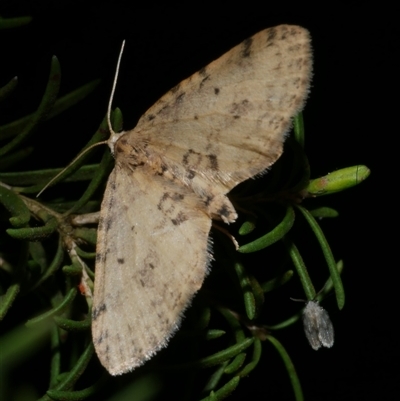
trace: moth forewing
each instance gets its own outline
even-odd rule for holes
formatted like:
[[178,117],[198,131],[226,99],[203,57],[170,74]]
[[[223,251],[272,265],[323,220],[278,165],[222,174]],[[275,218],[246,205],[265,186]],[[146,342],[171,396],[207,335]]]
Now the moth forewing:
[[145,362],[167,343],[178,327],[183,313],[200,287],[208,270],[211,252],[208,237],[213,216],[229,223],[235,221],[237,214],[226,194],[239,183],[264,171],[280,156],[285,137],[292,123],[292,118],[304,105],[309,89],[312,66],[310,39],[307,30],[297,26],[282,25],[259,32],[176,86],[158,101],[143,115],[134,129],[111,137],[109,144],[117,162],[109,178],[101,208],[101,219],[98,230],[95,285],[92,318],[92,335],[97,354],[102,364],[111,374],[116,375],[131,371]]

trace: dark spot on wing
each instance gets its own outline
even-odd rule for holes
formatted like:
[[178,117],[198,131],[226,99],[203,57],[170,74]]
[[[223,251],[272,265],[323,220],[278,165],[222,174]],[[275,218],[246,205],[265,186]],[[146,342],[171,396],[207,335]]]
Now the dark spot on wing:
[[214,94],[217,95],[220,93],[220,89],[216,87],[214,89]]
[[205,201],[205,205],[208,206],[209,206],[212,201],[214,198],[214,196],[212,195],[207,195]]
[[162,209],[162,205],[169,197],[169,192],[168,194],[167,192],[163,194],[157,206],[157,207],[160,211]]
[[192,149],[188,149],[188,151],[183,155],[182,160],[182,164],[188,166],[197,166],[201,164],[202,159],[202,155],[198,152],[197,152]]
[[153,334],[151,334],[150,337],[150,341],[153,348],[154,348],[158,345],[158,341],[156,336]]
[[168,171],[168,167],[164,164],[161,164],[159,167],[159,168],[157,172],[157,174],[161,176],[165,174],[166,171]]
[[204,77],[201,81],[199,86],[201,87],[199,88],[202,88],[205,82],[210,79],[210,76],[208,75]]
[[[183,201],[182,200],[186,197],[181,193],[171,193],[165,192],[162,196],[157,206],[158,209],[163,211],[165,213],[171,213],[175,208],[175,202]],[[168,199],[172,200],[172,202],[165,203],[169,200]]]
[[93,309],[92,314],[92,320],[96,320],[99,316],[107,310],[105,302],[98,307]]
[[238,102],[233,102],[230,107],[229,112],[234,115],[235,118],[239,118],[239,117],[247,114],[249,110],[252,106],[251,102],[247,99],[243,99],[241,102],[237,103]]
[[175,103],[180,103],[182,102],[185,95],[185,92],[183,92],[179,94],[176,98]]
[[275,39],[276,35],[276,33],[277,33],[275,28],[270,28],[268,31],[267,41],[273,41]]
[[167,104],[163,106],[157,113],[158,114],[166,113],[166,111],[170,106]]
[[171,220],[173,224],[177,226],[184,222],[184,221],[188,220],[188,217],[181,211],[180,211],[177,216],[173,219]]
[[176,86],[171,89],[172,94],[173,93],[176,93],[179,89],[180,87],[180,83],[176,85]]
[[207,71],[207,67],[204,67],[200,69],[198,73],[200,74],[198,75],[206,76],[207,74],[206,69]]
[[188,164],[189,156],[193,153],[195,152],[191,149],[190,149],[183,155],[182,162],[185,166],[186,165]]
[[229,209],[225,206],[227,205],[223,205],[217,212],[220,216],[229,217],[230,215]]
[[216,155],[214,154],[210,154],[206,156],[209,158],[210,164],[212,170],[218,170],[219,166],[218,165],[218,160]]
[[173,193],[172,197],[171,198],[172,200],[177,201],[182,201],[184,199],[184,195],[180,193]]
[[99,337],[96,339],[94,339],[94,342],[97,344],[101,344],[103,341],[104,340],[108,338],[108,330],[105,330],[101,332]]
[[110,218],[108,218],[105,222],[105,230],[108,231],[111,227],[112,223],[112,219]]
[[117,258],[117,262],[120,264],[124,264],[125,262],[124,258]]
[[251,54],[251,48],[253,40],[252,38],[247,38],[243,43],[243,48],[241,54],[242,57],[245,58],[250,56]]
[[192,170],[188,170],[187,177],[188,179],[192,180],[196,175],[195,171]]
[[150,121],[154,119],[156,117],[152,114],[151,114],[147,116],[148,121]]
[[174,294],[170,294],[174,296],[175,296],[174,304],[173,305],[173,309],[174,309],[179,306],[180,308],[182,301],[181,303],[182,294],[181,292],[177,294],[176,293]]

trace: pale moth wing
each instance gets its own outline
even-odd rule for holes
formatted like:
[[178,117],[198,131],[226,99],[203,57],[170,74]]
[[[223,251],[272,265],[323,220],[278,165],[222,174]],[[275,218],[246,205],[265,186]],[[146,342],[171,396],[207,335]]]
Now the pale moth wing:
[[234,222],[237,215],[226,194],[240,182],[264,172],[281,154],[284,140],[294,115],[303,108],[308,92],[311,77],[312,61],[309,33],[301,27],[282,25],[259,32],[176,86],[153,105],[141,118],[135,128],[112,137],[109,142],[115,157],[115,167],[109,178],[101,208],[101,216],[98,231],[95,284],[92,317],[92,335],[97,354],[104,367],[114,376],[134,369],[144,363],[166,344],[179,326],[182,314],[201,285],[207,272],[211,252],[208,239],[212,218],[222,219],[226,223]]
[[334,340],[334,332],[333,325],[326,310],[319,305],[317,301],[308,301],[303,312],[303,323],[306,336],[312,348],[317,351],[321,346],[329,348],[333,346]]

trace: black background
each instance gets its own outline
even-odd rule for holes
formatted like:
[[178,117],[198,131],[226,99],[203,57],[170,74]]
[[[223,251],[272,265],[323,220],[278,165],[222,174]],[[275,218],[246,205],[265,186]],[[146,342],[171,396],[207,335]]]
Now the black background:
[[[34,110],[40,100],[48,75],[50,57],[55,53],[61,62],[62,74],[61,96],[96,77],[103,81],[92,95],[57,119],[46,124],[40,137],[34,137],[36,167],[65,166],[90,137],[105,114],[117,58],[122,38],[127,40],[114,103],[123,110],[125,130],[132,128],[142,113],[170,88],[247,37],[262,29],[283,23],[302,25],[310,30],[314,52],[314,76],[310,95],[304,114],[306,129],[306,148],[314,177],[349,165],[366,164],[373,172],[367,181],[345,193],[332,196],[324,202],[340,211],[340,219],[326,226],[326,232],[336,257],[346,261],[343,277],[347,297],[345,308],[339,313],[330,301],[330,311],[336,332],[336,342],[332,350],[313,351],[303,338],[285,337],[285,344],[298,371],[307,400],[392,400],[399,387],[399,344],[396,327],[398,298],[395,274],[398,265],[393,248],[398,218],[393,202],[398,196],[393,191],[397,183],[392,174],[396,167],[391,150],[396,148],[395,133],[398,129],[398,69],[395,64],[399,37],[394,16],[396,12],[382,2],[345,2],[345,6],[320,2],[316,5],[245,1],[238,6],[230,2],[151,6],[115,1],[82,2],[74,1],[1,1],[0,12],[3,17],[34,16],[33,22],[25,27],[1,32],[1,86],[17,74],[20,81],[18,90],[0,112],[0,122],[4,123]],[[289,400],[293,397],[282,363],[265,352],[264,359],[256,371],[243,381],[231,399],[260,399]],[[304,335],[298,325],[291,335]]]

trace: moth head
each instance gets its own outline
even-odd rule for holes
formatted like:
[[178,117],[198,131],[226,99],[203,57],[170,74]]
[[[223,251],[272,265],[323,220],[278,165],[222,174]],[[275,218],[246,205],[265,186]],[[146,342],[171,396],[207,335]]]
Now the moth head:
[[125,131],[123,131],[119,133],[115,133],[112,129],[111,125],[110,124],[110,129],[111,135],[107,142],[107,144],[109,147],[114,157],[115,153],[115,146],[116,142],[120,139],[121,136],[125,134]]

